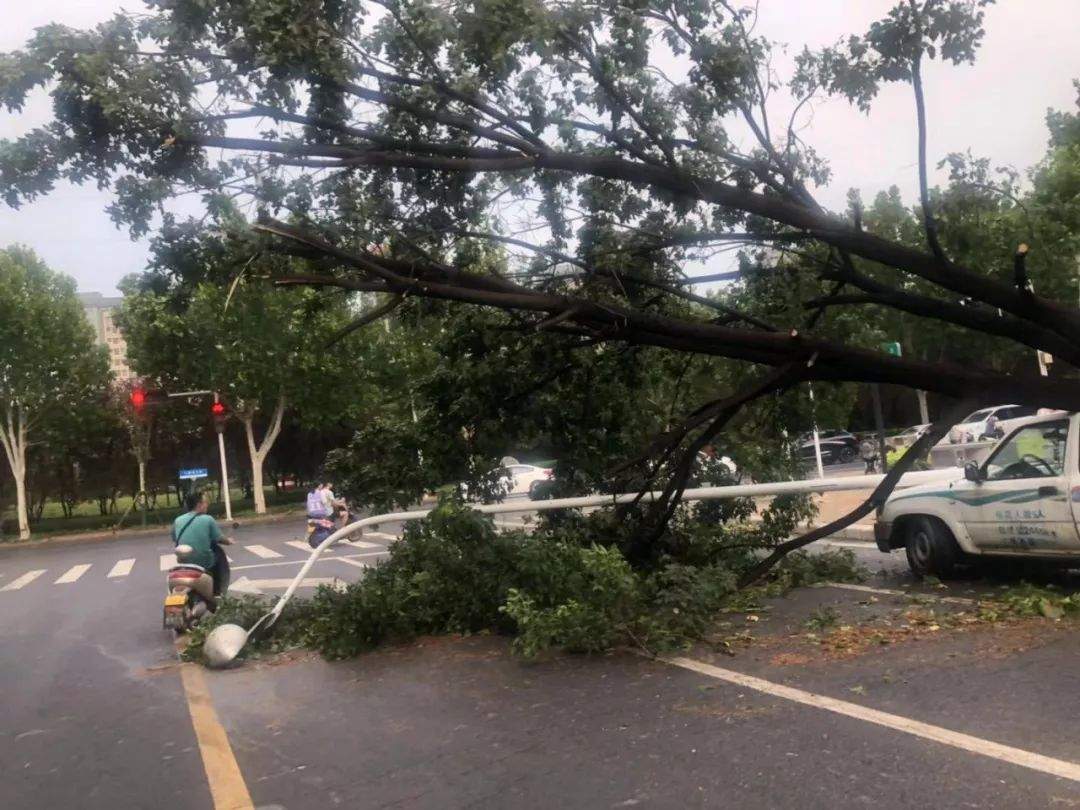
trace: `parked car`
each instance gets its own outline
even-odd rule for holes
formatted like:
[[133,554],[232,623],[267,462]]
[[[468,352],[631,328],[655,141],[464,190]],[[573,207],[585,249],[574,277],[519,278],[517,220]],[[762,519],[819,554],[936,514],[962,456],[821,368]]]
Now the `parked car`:
[[987,423],[991,416],[995,417],[998,427],[1005,433],[1013,426],[1011,420],[1029,417],[1036,415],[1038,409],[1032,407],[1020,405],[999,405],[981,409],[970,414],[959,424],[955,425],[949,432],[949,442],[954,444],[980,441],[987,430]]
[[[850,432],[839,430],[819,431],[819,440],[823,464],[850,463],[857,458],[859,451],[859,439]],[[815,462],[816,456],[813,434],[806,434],[801,438],[800,457],[803,461]]]
[[978,556],[1004,556],[1043,560],[1076,566],[1080,556],[1080,414],[1057,413],[1019,420],[983,463],[969,462],[955,478],[905,489],[890,496],[875,524],[875,536],[879,550],[906,549],[909,566],[917,576],[950,574],[956,565]]

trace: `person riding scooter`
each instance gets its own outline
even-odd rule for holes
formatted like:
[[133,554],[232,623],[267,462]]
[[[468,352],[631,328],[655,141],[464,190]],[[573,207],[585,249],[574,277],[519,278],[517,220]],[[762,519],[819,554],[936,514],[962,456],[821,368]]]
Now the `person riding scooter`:
[[175,547],[184,546],[191,549],[184,557],[184,563],[202,567],[213,578],[213,595],[217,597],[226,592],[230,577],[228,558],[218,546],[232,544],[232,538],[222,535],[215,519],[207,513],[210,504],[202,491],[194,490],[185,497],[186,512],[175,520],[172,527],[171,538]]
[[306,508],[307,514],[307,541],[312,548],[318,547],[336,528],[334,521],[334,510],[325,493],[325,484],[319,483],[307,496]]

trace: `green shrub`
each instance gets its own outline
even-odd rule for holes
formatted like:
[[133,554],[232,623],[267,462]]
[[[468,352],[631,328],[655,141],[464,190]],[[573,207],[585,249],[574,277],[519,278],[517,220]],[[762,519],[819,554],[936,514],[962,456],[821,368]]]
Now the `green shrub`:
[[[675,650],[707,634],[718,613],[742,601],[822,580],[852,580],[860,577],[851,552],[795,553],[778,566],[765,586],[750,593],[737,591],[738,576],[767,544],[760,528],[738,524],[701,525],[682,513],[668,536],[667,552],[654,564],[635,570],[619,548],[631,531],[613,510],[603,510],[584,517],[572,511],[544,524],[534,535],[497,532],[490,518],[448,498],[426,519],[409,525],[402,539],[391,546],[389,559],[368,570],[362,579],[341,591],[321,587],[311,600],[291,602],[270,637],[251,647],[255,652],[307,645],[331,659],[352,656],[383,643],[409,640],[420,635],[493,631],[515,634],[515,650],[530,658],[551,647],[590,653],[629,643],[653,651]],[[192,635],[191,655],[197,655],[206,632],[226,620],[249,626],[267,609],[261,600],[229,600],[213,619]]]
[[408,525],[402,539],[390,547],[390,559],[369,570],[363,579],[340,592],[323,590],[315,598],[315,616],[310,633],[310,643],[328,657],[339,658],[354,655],[386,641],[408,640],[422,634],[469,633],[500,626],[500,608],[513,584],[524,537],[519,534],[498,534],[489,518],[448,500],[439,506],[428,519]]
[[549,647],[560,647],[572,652],[594,652],[607,649],[623,641],[641,609],[642,596],[639,578],[618,550],[596,546],[585,548],[564,543],[545,543],[532,545],[522,556],[521,578],[526,587],[511,589],[501,610],[517,624],[515,649],[528,658]]

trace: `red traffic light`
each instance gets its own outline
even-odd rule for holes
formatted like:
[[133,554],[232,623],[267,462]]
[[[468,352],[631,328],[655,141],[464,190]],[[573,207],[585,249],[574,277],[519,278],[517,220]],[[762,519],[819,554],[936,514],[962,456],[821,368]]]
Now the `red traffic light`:
[[229,417],[228,407],[222,401],[214,401],[211,406],[210,410],[215,430],[219,433],[223,433]]
[[136,410],[141,411],[144,407],[146,403],[146,392],[141,388],[134,388],[130,395],[130,401],[132,405]]

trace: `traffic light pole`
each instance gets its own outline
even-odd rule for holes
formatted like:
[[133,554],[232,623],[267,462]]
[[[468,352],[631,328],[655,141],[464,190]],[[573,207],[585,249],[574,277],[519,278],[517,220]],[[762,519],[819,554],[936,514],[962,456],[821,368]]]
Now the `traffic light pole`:
[[[225,508],[225,516],[227,521],[232,522],[231,501],[228,480],[227,464],[224,437],[223,425],[215,425],[217,432],[221,470],[222,492]],[[219,403],[219,396],[215,391],[214,396],[214,402]]]
[[226,521],[232,521],[231,501],[228,483],[228,477],[225,446],[224,442],[223,433],[218,433],[218,441],[221,467],[222,485],[222,491],[225,508]]

